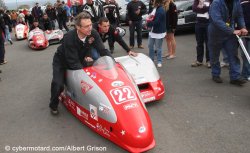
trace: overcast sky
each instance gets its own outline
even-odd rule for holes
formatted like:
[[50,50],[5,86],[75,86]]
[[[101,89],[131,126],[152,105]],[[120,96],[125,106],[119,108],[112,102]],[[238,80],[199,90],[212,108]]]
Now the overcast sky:
[[34,6],[37,1],[40,5],[44,5],[42,4],[49,2],[54,4],[56,1],[57,0],[4,0],[5,4],[6,5],[8,9],[13,10],[11,9],[16,9],[17,7],[18,6],[23,5],[27,5]]

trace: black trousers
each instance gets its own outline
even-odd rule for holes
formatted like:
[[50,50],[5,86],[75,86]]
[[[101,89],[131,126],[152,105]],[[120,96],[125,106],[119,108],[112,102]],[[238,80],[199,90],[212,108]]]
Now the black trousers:
[[65,77],[65,67],[63,65],[62,61],[61,61],[59,56],[56,52],[53,59],[53,65],[52,63],[53,71],[53,76],[51,86],[51,97],[49,107],[53,109],[57,109],[59,103],[59,99],[58,98],[60,94],[64,89]]
[[59,29],[62,30],[63,28],[64,27],[66,31],[70,31],[69,30],[66,24],[67,22],[67,18],[63,17],[58,17],[58,19]]
[[137,34],[137,44],[138,46],[142,45],[142,20],[138,21],[132,21],[132,24],[129,25],[130,36],[129,40],[130,44],[130,46],[134,46],[135,44],[134,35],[136,30]]
[[208,37],[207,33],[208,27],[208,23],[196,23],[195,28],[195,33],[197,45],[196,47],[197,55],[197,61],[202,62],[203,62],[204,53],[205,51],[206,62],[210,61],[208,46],[207,43],[208,45]]
[[0,35],[0,63],[3,63],[5,59],[5,52],[4,39],[2,35]]

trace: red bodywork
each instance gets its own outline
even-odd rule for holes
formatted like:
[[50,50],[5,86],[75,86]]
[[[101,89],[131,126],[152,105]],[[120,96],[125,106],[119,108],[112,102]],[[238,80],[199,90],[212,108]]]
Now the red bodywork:
[[[99,77],[105,72],[106,76],[112,74],[112,70],[97,70],[90,67],[82,69],[89,75],[94,74],[96,76],[90,76],[92,79],[105,94],[109,100],[113,110],[114,110],[117,117],[117,120],[114,124],[98,116],[98,119],[94,119],[90,111],[92,109],[87,109],[81,106],[69,96],[64,91],[60,97],[67,109],[83,123],[97,133],[113,142],[126,150],[130,152],[143,152],[148,150],[154,147],[155,143],[152,126],[149,115],[143,102],[141,97],[135,84],[128,75],[121,65],[116,63],[116,67],[113,68],[117,70],[118,77],[115,80],[123,81],[121,82],[125,83],[120,86],[114,86],[114,80],[107,77]],[[89,91],[94,89],[94,87],[83,82],[78,82],[83,84],[82,93],[84,94]],[[104,111],[109,114],[111,108],[105,108],[98,106],[98,111]],[[162,86],[157,82],[152,84],[152,87],[157,87]],[[150,93],[146,89],[143,93]],[[162,95],[158,95],[158,99]]]
[[29,47],[35,50],[44,49],[48,47],[49,45],[49,43],[45,36],[43,31],[39,30],[35,31],[35,30],[31,32],[34,32],[34,36],[33,34],[32,38],[30,38],[29,43]]
[[25,24],[19,24],[15,26],[15,36],[17,40],[27,39],[26,38],[28,37],[29,27]]

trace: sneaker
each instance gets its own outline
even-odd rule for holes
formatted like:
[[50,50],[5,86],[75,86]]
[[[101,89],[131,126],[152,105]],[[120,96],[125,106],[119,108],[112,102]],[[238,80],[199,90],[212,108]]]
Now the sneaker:
[[59,113],[57,107],[56,109],[52,109],[51,107],[51,114],[54,115],[58,115]]
[[176,56],[175,55],[171,55],[167,57],[168,60],[176,58]]
[[135,47],[133,46],[129,46],[130,49],[133,49]]
[[190,65],[192,66],[190,67],[197,67],[203,65],[203,63],[198,61],[196,61]]
[[211,65],[209,61],[206,63],[207,68],[211,68]]
[[234,80],[230,80],[230,83],[235,85],[242,86],[245,82],[246,84],[246,80],[240,77],[239,79]]
[[162,67],[162,65],[163,64],[159,63],[158,62],[157,67]]
[[250,81],[250,77],[248,77],[247,80]]
[[229,63],[221,62],[220,63],[221,68],[225,67],[229,67]]
[[0,64],[1,65],[6,64],[8,62],[5,60],[1,63]]
[[143,49],[144,49],[143,45],[139,45],[138,48]]
[[13,42],[12,39],[11,41],[10,39],[9,41],[12,46]]
[[213,76],[212,79],[214,82],[219,83],[223,83],[223,80],[219,77],[221,76]]

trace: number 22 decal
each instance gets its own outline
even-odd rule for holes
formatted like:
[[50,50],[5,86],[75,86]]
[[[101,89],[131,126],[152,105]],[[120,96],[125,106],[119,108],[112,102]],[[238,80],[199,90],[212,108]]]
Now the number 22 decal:
[[122,87],[111,90],[110,93],[112,97],[116,104],[120,104],[131,100],[135,100],[136,98],[136,97],[133,91],[132,90],[129,86],[124,86],[126,87]]

